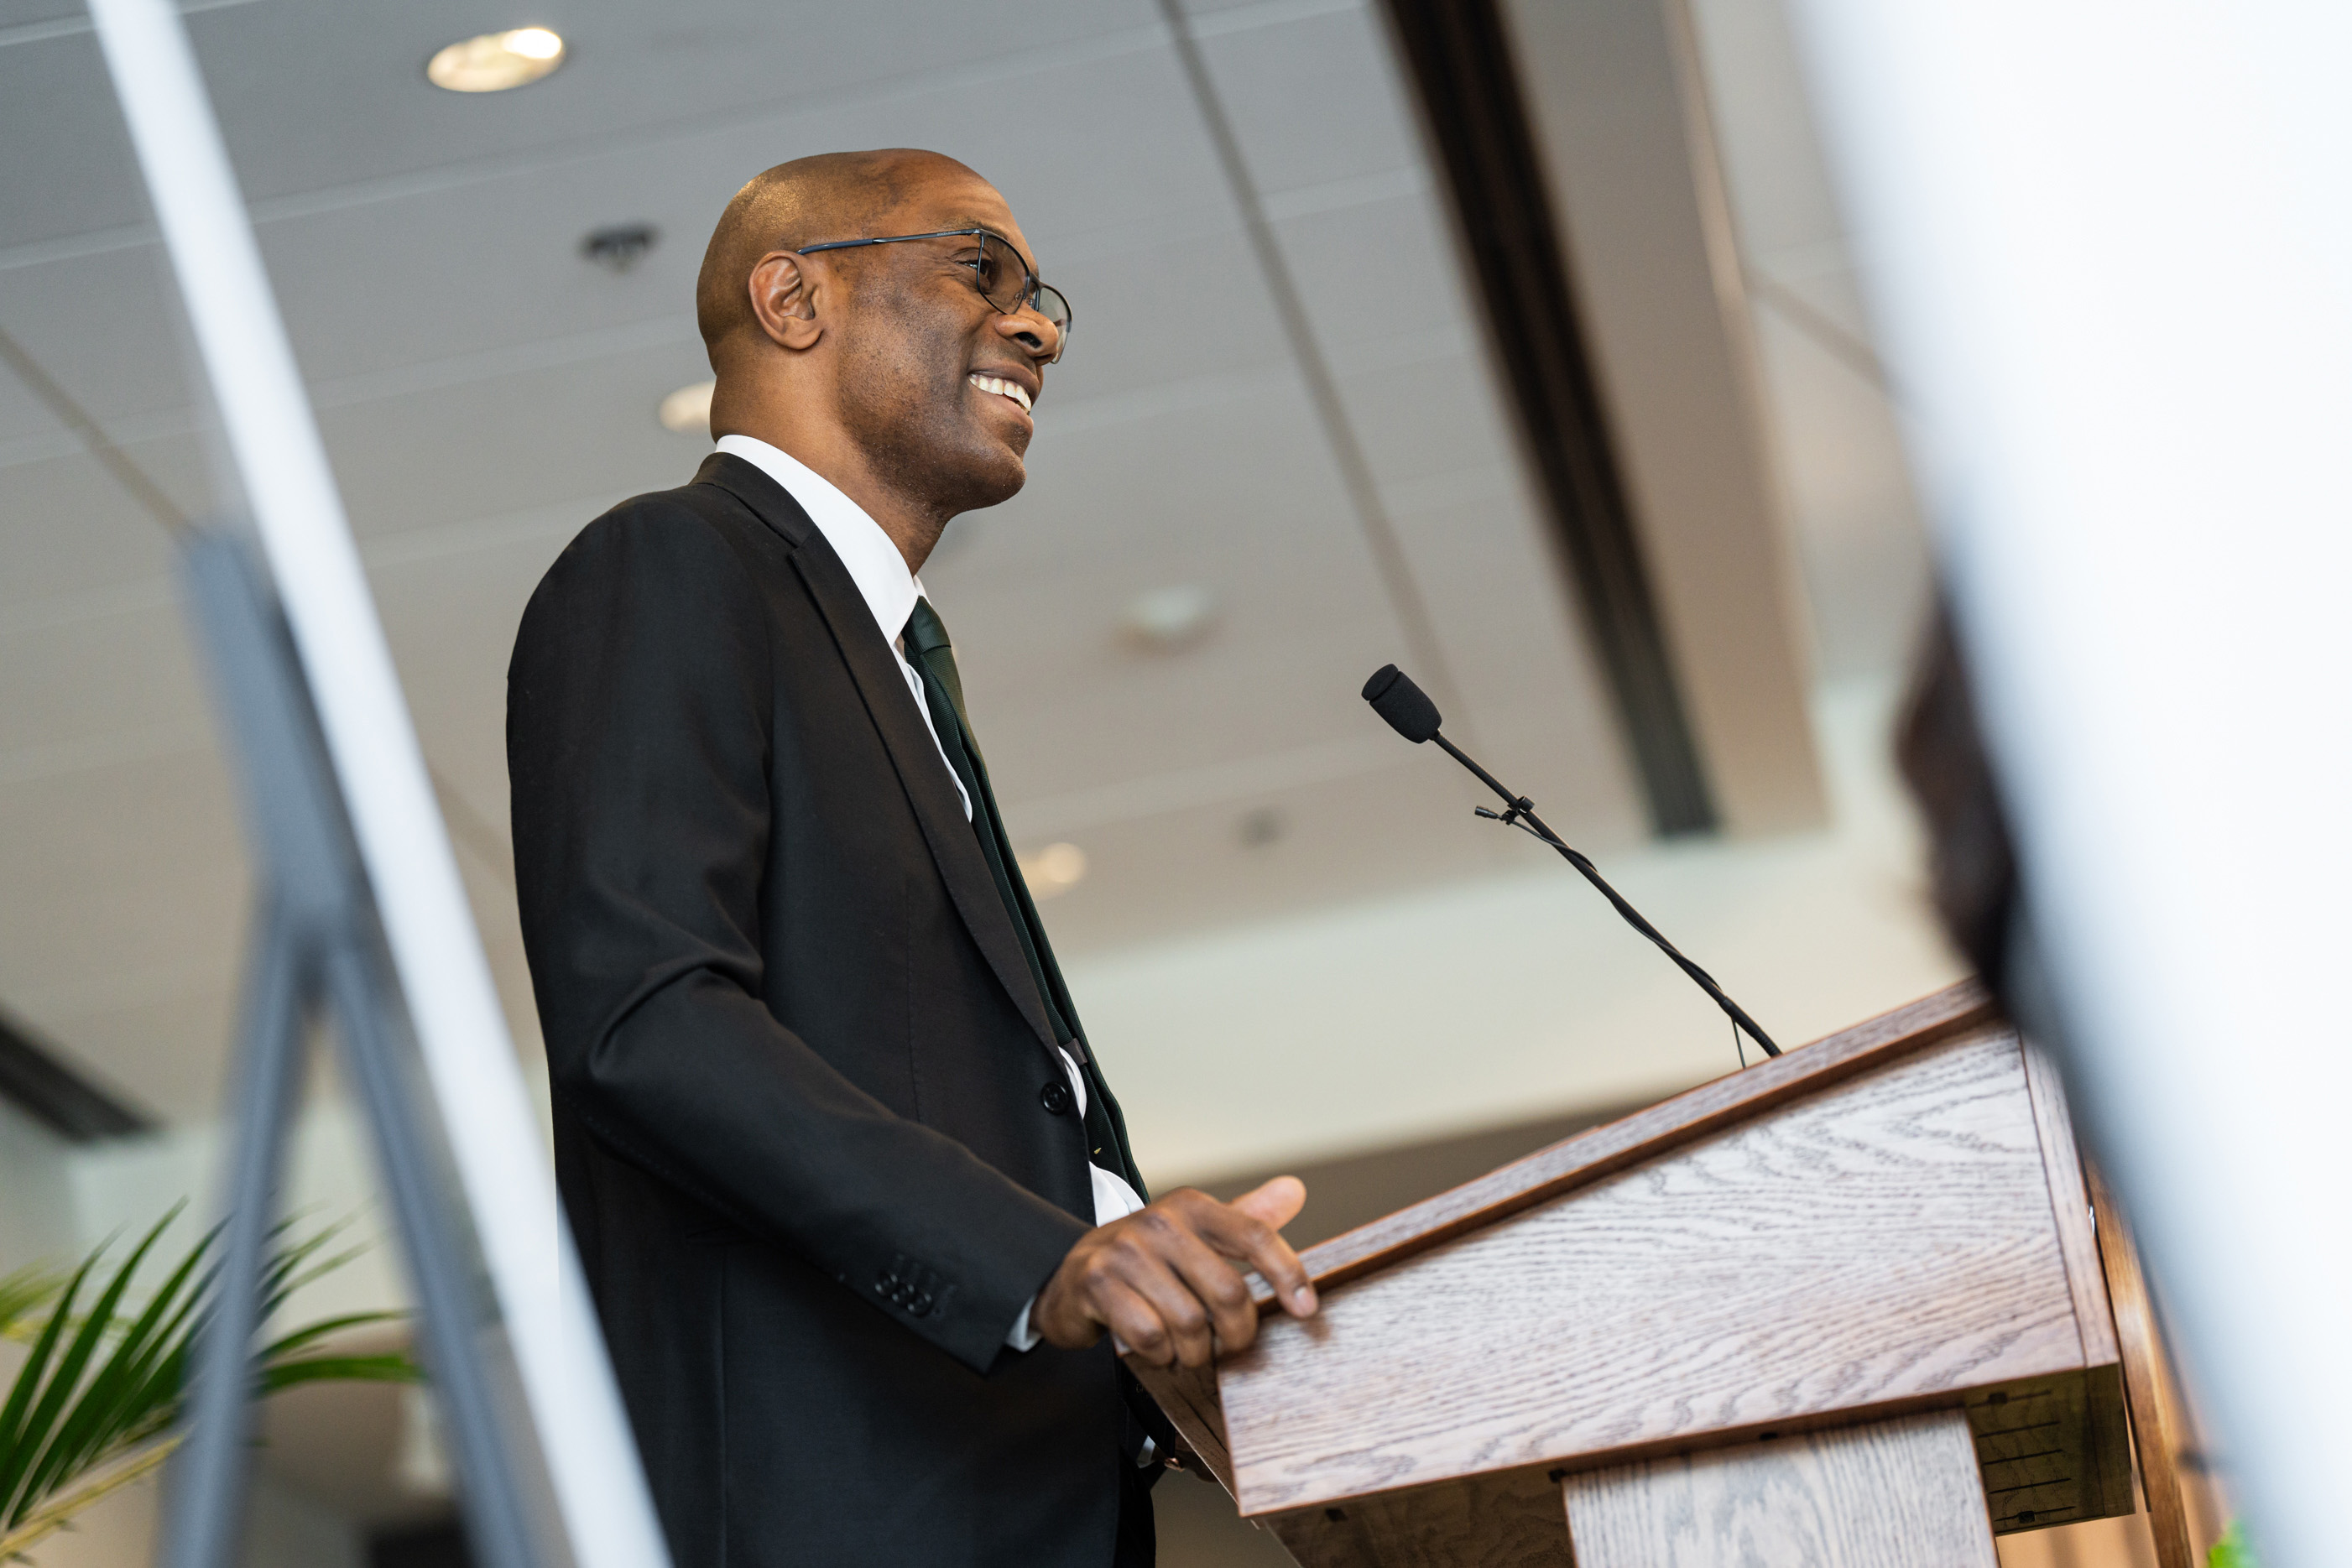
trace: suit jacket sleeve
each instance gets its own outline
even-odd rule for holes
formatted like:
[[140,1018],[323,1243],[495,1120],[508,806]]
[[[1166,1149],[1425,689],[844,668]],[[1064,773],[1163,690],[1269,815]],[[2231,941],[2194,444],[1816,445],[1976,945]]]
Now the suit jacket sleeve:
[[[760,901],[770,830],[769,742],[776,691],[763,606],[744,562],[716,526],[673,501],[634,501],[592,525],[552,568],[526,612],[509,676],[509,743],[519,897],[556,1094],[606,1148],[822,1268],[968,1364],[985,1371],[1014,1320],[1086,1226],[1013,1181],[950,1137],[896,1113],[857,1088],[778,1020],[763,1002]],[[917,1280],[921,1313],[889,1299],[883,1280]]]

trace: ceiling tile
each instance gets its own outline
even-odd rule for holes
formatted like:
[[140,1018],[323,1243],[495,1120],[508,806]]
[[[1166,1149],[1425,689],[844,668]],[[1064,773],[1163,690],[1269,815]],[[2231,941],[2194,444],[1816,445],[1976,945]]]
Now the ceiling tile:
[[[5,267],[0,290],[6,328],[62,389],[118,441],[187,428],[186,410],[202,390],[201,371],[182,323],[176,294],[160,246],[142,245]],[[16,428],[0,423],[0,440],[17,435]],[[55,429],[44,417],[40,428]]]
[[[1085,881],[1042,909],[1057,950],[1075,956],[1133,943],[1260,920],[1315,904],[1373,897],[1409,887],[1491,873],[1504,862],[1449,766],[1391,736],[1394,758],[1352,776],[1252,793],[1071,834],[1087,859]],[[1354,719],[1362,733],[1385,732],[1367,711]]]
[[12,628],[0,621],[0,774],[43,753],[54,755],[127,731],[202,732],[212,717],[197,672],[194,653],[178,614],[132,603],[63,621]]
[[780,10],[754,0],[714,0],[652,8],[609,0],[551,0],[532,16],[566,37],[570,57],[562,70],[524,90],[482,95],[446,94],[425,82],[423,66],[433,51],[483,26],[479,8],[450,0],[426,0],[385,9],[269,2],[193,17],[191,28],[249,194],[259,199],[517,151],[546,151],[810,99],[846,109],[884,98],[911,78],[986,79],[1097,52],[1106,39],[1127,48],[1144,47],[1151,13],[1141,0],[1055,0],[1022,8],[1018,27],[989,6],[940,7],[921,0],[871,0],[858,6]]
[[1416,340],[1441,330],[1465,334],[1475,329],[1475,317],[1455,259],[1445,217],[1433,195],[1422,193],[1342,206],[1279,220],[1275,226],[1283,252],[1301,287],[1318,341],[1336,359],[1352,350],[1393,339]]
[[1375,16],[1366,7],[1315,15],[1239,30],[1213,30],[1201,39],[1200,48],[1255,183],[1267,194],[1416,165],[1422,162],[1411,111]]
[[1475,348],[1436,357],[1396,371],[1359,372],[1339,378],[1341,396],[1376,479],[1385,486],[1467,469],[1486,469],[1517,460],[1512,440],[1483,354]]
[[[90,457],[74,455],[0,466],[0,615],[56,596],[101,592],[128,582],[152,580],[169,575],[169,541],[162,526],[137,507]],[[136,455],[152,459],[153,451],[138,447]]]
[[93,37],[84,33],[0,47],[0,103],[7,107],[9,156],[0,160],[0,249],[89,231],[144,224],[149,215],[127,135]]

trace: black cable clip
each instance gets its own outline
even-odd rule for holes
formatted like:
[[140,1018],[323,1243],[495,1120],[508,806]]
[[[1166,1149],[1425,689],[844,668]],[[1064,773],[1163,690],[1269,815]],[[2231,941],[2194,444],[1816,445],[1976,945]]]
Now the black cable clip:
[[1516,799],[1507,810],[1499,813],[1482,806],[1474,807],[1475,814],[1482,818],[1496,821],[1506,826],[1517,825],[1520,817],[1533,813],[1535,804],[1530,798],[1522,796]]

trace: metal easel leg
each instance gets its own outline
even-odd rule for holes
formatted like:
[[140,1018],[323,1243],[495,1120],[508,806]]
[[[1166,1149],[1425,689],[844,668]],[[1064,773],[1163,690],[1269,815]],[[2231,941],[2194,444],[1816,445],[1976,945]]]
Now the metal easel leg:
[[513,1455],[509,1447],[479,1336],[491,1318],[485,1281],[474,1277],[462,1261],[470,1250],[457,1232],[465,1211],[453,1195],[436,1189],[436,1166],[414,1113],[418,1092],[404,1071],[400,1041],[385,1022],[394,1005],[385,972],[354,938],[336,944],[326,956],[325,977],[344,1057],[373,1127],[383,1175],[398,1220],[428,1354],[427,1366],[456,1451],[467,1536],[481,1568],[541,1568]]
[[314,1005],[328,1004],[353,1090],[365,1109],[404,1243],[428,1367],[457,1450],[467,1525],[481,1568],[556,1568],[537,1548],[517,1455],[508,1439],[527,1424],[502,1420],[482,1327],[495,1319],[485,1284],[472,1273],[473,1240],[442,1148],[433,1142],[405,1009],[382,946],[373,899],[352,843],[343,803],[318,734],[315,711],[274,604],[230,538],[194,538],[184,552],[189,599],[210,650],[222,707],[242,761],[249,833],[262,866],[268,909],[249,992],[245,1059],[240,1062],[233,1177],[216,1321],[207,1328],[185,1447],[176,1461],[168,1562],[175,1568],[227,1568],[236,1545],[248,1460],[249,1357],[258,1318],[257,1296],[298,1073],[301,1029]]
[[165,1549],[171,1568],[226,1568],[238,1545],[244,1514],[251,1411],[249,1359],[259,1323],[261,1267],[274,1218],[290,1109],[301,1076],[303,1031],[314,975],[303,935],[283,904],[273,897],[257,923],[257,943],[247,981],[231,1114],[233,1158],[214,1317],[203,1327],[194,1356],[193,1407],[184,1449],[172,1473]]

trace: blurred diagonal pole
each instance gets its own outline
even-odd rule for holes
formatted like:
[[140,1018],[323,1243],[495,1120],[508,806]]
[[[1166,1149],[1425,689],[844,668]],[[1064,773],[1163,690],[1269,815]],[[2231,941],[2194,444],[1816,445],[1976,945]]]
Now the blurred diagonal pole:
[[2352,8],[2332,0],[2235,7],[2172,0],[1796,0],[1889,366],[1906,393],[1908,426],[2019,854],[2032,941],[2021,950],[2022,1020],[2055,1034],[2092,1136],[2122,1193],[2227,1442],[2228,1470],[2264,1568],[2314,1568],[2343,1560],[2343,1491],[2352,1470],[2352,1228],[2345,1220],[2344,1107],[2352,1103],[2352,1035],[2340,981],[2352,937],[2352,816],[2344,803],[2352,764],[2352,621],[2342,602],[2352,563]]
[[316,707],[436,1108],[512,1349],[572,1557],[583,1568],[647,1568],[668,1560],[533,1120],[515,1054],[328,461],[183,22],[169,0],[92,0],[92,18],[173,263],[223,423]]
[[261,911],[236,1059],[227,1209],[216,1303],[199,1334],[184,1447],[172,1471],[164,1549],[169,1568],[225,1568],[237,1557],[249,1468],[253,1341],[265,1306],[263,1277],[289,1120],[303,1071],[302,1033],[313,1012],[331,1003],[349,1078],[366,1113],[422,1320],[421,1341],[464,1481],[467,1536],[481,1568],[552,1568],[558,1553],[535,1542],[524,1448],[509,1427],[510,1374],[503,1340],[483,1309],[471,1239],[451,1195],[446,1147],[432,1137],[415,1070],[414,1037],[386,961],[377,915],[282,618],[236,537],[192,532],[182,552],[184,583],[242,777]]

